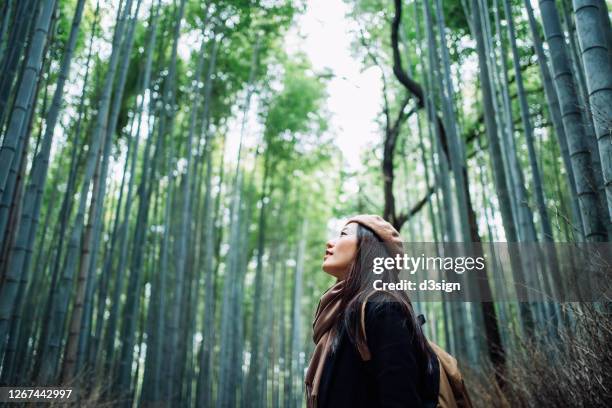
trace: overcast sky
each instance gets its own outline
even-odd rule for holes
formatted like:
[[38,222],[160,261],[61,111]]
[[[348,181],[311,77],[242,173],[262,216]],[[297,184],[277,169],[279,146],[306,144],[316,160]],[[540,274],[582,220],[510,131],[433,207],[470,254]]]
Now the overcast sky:
[[351,56],[350,45],[354,35],[350,32],[351,20],[345,17],[349,7],[340,0],[307,0],[307,11],[298,17],[296,23],[287,38],[286,46],[289,52],[300,49],[307,54],[317,72],[328,67],[335,75],[328,83],[328,106],[331,113],[330,127],[349,167],[354,170],[360,167],[360,150],[380,138],[375,120],[380,111],[382,86],[379,71],[373,67],[361,73],[362,64]]

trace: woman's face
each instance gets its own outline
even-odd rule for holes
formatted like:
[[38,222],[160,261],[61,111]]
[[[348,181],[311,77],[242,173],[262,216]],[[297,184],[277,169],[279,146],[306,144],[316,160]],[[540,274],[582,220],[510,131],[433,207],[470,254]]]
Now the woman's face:
[[350,265],[356,255],[357,249],[357,224],[353,222],[344,226],[340,233],[339,237],[328,241],[326,245],[326,249],[322,266],[323,271],[341,280],[345,279],[348,273]]

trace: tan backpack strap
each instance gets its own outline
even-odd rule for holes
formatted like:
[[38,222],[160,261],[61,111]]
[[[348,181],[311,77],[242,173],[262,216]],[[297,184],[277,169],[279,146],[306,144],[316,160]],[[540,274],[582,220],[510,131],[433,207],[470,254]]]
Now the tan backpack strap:
[[457,360],[443,349],[433,342],[429,341],[430,348],[433,350],[437,357],[440,365],[440,379],[439,402],[440,407],[445,408],[472,408],[472,403],[466,389],[464,381],[458,366]]

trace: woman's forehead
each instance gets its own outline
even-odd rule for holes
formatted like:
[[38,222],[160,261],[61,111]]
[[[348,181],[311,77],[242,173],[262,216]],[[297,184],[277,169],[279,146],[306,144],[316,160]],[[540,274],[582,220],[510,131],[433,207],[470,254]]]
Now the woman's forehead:
[[327,239],[333,239],[339,236],[343,232],[351,234],[356,233],[357,225],[355,222],[346,223],[341,220],[337,220],[334,222],[328,224],[327,233]]
[[350,223],[345,224],[342,230],[343,231],[347,233],[356,232],[357,228],[357,223],[355,222],[348,222]]

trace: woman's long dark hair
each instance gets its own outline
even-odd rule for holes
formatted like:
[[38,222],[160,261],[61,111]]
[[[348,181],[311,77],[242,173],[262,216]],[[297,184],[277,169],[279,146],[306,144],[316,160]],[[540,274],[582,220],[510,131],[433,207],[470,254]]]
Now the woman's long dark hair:
[[357,223],[357,252],[346,278],[342,296],[343,314],[339,322],[341,330],[346,332],[351,342],[356,346],[367,345],[361,326],[361,307],[368,299],[377,300],[372,302],[374,309],[383,307],[391,302],[397,302],[407,316],[406,322],[414,335],[414,342],[420,355],[426,357],[428,372],[431,368],[430,358],[433,354],[429,346],[419,323],[415,315],[408,295],[403,291],[386,291],[378,293],[374,288],[374,280],[381,280],[386,283],[399,282],[399,270],[384,268],[382,274],[373,274],[374,258],[385,258],[390,256],[385,244],[370,228]]

